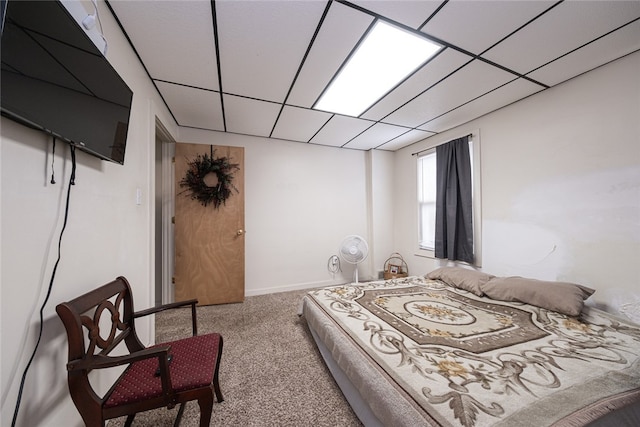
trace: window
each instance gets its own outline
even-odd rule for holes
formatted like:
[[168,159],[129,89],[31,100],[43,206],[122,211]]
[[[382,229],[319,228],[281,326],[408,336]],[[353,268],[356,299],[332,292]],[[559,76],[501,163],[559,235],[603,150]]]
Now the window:
[[436,153],[434,149],[419,157],[418,160],[418,199],[419,219],[418,223],[419,229],[419,236],[418,243],[420,249],[424,249],[432,251],[435,249],[435,228],[436,196]]
[[[434,257],[435,243],[436,183],[436,151],[435,147],[419,154],[417,160],[417,190],[418,220],[417,241],[418,255]],[[473,220],[475,265],[481,266],[481,215],[481,204],[479,154],[479,139],[474,133],[474,140],[469,139],[469,149],[472,171],[473,201]]]

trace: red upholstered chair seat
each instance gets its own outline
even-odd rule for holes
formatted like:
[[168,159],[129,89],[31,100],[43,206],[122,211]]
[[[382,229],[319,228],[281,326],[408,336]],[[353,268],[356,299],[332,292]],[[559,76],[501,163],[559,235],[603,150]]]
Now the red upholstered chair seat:
[[[171,347],[170,354],[174,357],[169,368],[173,389],[177,392],[206,386],[212,382],[218,354],[220,341],[220,335],[215,333],[178,340],[170,343]],[[131,364],[120,378],[117,384],[105,402],[104,407],[108,408],[150,399],[162,395],[161,377],[155,375],[158,365],[157,358],[140,360]],[[148,348],[151,348],[166,344],[159,344]]]

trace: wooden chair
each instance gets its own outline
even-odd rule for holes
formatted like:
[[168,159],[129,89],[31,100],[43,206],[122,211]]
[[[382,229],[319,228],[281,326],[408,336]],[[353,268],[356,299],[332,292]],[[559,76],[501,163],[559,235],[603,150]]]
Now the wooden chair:
[[[177,403],[181,405],[174,425],[180,424],[185,402],[197,399],[200,409],[200,427],[209,427],[213,405],[214,393],[219,403],[223,401],[218,380],[219,367],[223,344],[223,338],[216,333],[197,336],[196,300],[169,304],[134,313],[131,286],[123,276],[70,301],[57,305],[56,310],[66,329],[68,340],[68,384],[71,397],[87,426],[105,426],[105,420],[128,415],[125,426],[130,426],[136,413],[161,407],[173,408]],[[191,305],[193,336],[171,342],[145,347],[136,335],[134,319],[168,309]],[[96,369],[110,368],[118,366],[128,366],[102,398],[94,390],[89,380],[89,373]],[[125,346],[118,346],[124,340],[128,354],[113,355],[108,354],[117,347],[121,353]]]

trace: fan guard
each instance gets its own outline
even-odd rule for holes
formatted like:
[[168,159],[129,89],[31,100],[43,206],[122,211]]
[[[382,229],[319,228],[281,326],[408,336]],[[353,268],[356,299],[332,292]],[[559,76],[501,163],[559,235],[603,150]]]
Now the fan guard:
[[358,283],[358,271],[357,264],[365,259],[368,254],[368,244],[361,236],[355,235],[349,235],[341,242],[339,249],[340,256],[347,262],[355,265],[355,282]]

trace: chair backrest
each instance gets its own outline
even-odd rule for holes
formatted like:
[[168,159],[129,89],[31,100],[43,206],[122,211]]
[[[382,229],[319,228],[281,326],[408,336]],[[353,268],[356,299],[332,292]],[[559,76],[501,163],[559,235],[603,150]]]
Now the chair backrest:
[[133,302],[131,288],[127,280],[122,276],[117,279],[70,301],[57,305],[56,310],[65,327],[68,339],[68,380],[70,393],[77,407],[83,406],[99,411],[103,401],[94,391],[89,381],[88,375],[92,368],[92,364],[103,356],[107,355],[123,341],[130,352],[144,349],[136,334],[133,313]]

